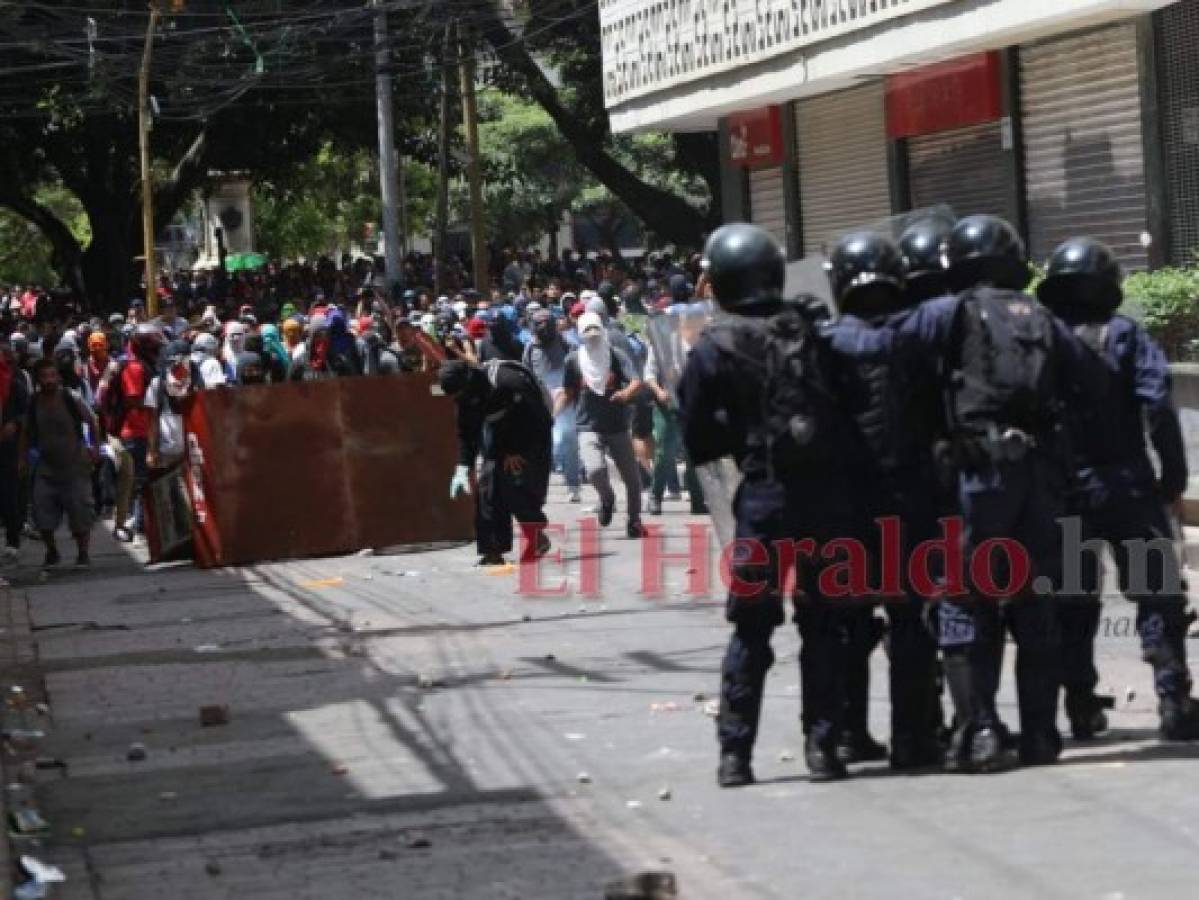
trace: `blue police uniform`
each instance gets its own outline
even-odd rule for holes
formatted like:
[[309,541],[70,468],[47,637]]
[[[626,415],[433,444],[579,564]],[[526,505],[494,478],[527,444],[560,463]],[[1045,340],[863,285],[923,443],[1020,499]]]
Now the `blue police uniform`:
[[[1192,687],[1186,659],[1186,598],[1164,503],[1182,495],[1188,478],[1184,443],[1177,414],[1172,404],[1169,366],[1161,349],[1136,322],[1120,314],[1097,322],[1062,311],[1062,315],[1105,368],[1103,402],[1070,410],[1068,418],[1076,472],[1070,498],[1070,511],[1081,519],[1080,539],[1106,542],[1112,550],[1124,596],[1137,603],[1137,628],[1145,660],[1153,666],[1156,692],[1164,703],[1185,701]],[[1099,678],[1094,661],[1094,642],[1100,618],[1101,575],[1098,551],[1080,553],[1077,594],[1064,599],[1059,606],[1063,646],[1063,679],[1070,718],[1087,716]],[[1162,468],[1159,480],[1146,450],[1144,422]],[[1151,542],[1143,553],[1124,545],[1126,541]]]
[[[752,598],[730,590],[725,613],[734,628],[722,665],[721,703],[716,728],[722,752],[749,760],[757,732],[766,674],[775,659],[770,643],[774,629],[785,622],[784,595],[787,573],[780,571],[779,541],[811,539],[818,545],[854,534],[854,511],[850,497],[851,474],[848,457],[831,454],[825,464],[803,471],[778,469],[770,455],[763,398],[766,391],[763,368],[766,349],[751,342],[735,352],[718,342],[711,329],[703,334],[690,354],[678,390],[681,423],[688,456],[697,467],[731,455],[744,476],[734,499],[737,540],[759,542],[768,549],[769,563],[756,566],[734,557],[734,574],[745,581],[763,583],[766,589]],[[852,602],[823,595],[818,577],[821,560],[806,564],[801,560],[796,571],[795,617],[801,637],[802,720],[805,734],[831,753],[841,730],[844,708],[843,673]],[[754,312],[765,318],[782,308],[778,302],[759,304]],[[834,447],[838,441],[827,431],[819,439]],[[816,429],[836,429],[838,424],[822,420]]]
[[[890,692],[892,707],[892,761],[903,764],[934,762],[941,718],[936,683],[936,644],[926,619],[927,601],[913,590],[906,564],[918,544],[937,535],[937,479],[931,449],[944,430],[940,389],[930,373],[909,371],[897,363],[894,331],[883,322],[871,322],[846,313],[824,330],[838,362],[834,376],[840,401],[853,420],[857,438],[852,445],[864,451],[856,462],[852,494],[859,519],[858,533],[868,547],[872,561],[871,586],[884,588],[882,532],[876,521],[887,516],[899,520],[900,536],[897,558],[900,595],[882,597],[889,622]],[[849,728],[857,717],[865,725],[865,697],[855,701],[855,693],[867,689],[870,641],[851,643],[848,671]]]
[[[1059,679],[1059,643],[1052,591],[1061,579],[1061,537],[1057,520],[1064,514],[1067,466],[1064,447],[1051,419],[1029,424],[988,420],[985,403],[977,404],[982,413],[968,421],[950,421],[957,444],[978,451],[960,461],[958,494],[963,527],[964,556],[967,566],[983,543],[995,539],[1014,540],[1024,547],[1041,589],[1000,602],[980,595],[977,582],[967,577],[967,595],[943,598],[938,605],[939,637],[959,726],[976,732],[986,729],[1001,735],[1005,730],[995,706],[1002,659],[1004,626],[1011,630],[1018,647],[1016,671],[1021,727],[1021,751],[1027,760],[1048,761],[1061,745],[1055,722]],[[906,357],[915,368],[941,363],[948,408],[963,405],[969,391],[985,392],[987,386],[960,376],[963,351],[960,324],[964,310],[964,295],[926,301],[897,324],[897,337]],[[1059,405],[1088,382],[1085,354],[1070,330],[1053,318],[1051,362]],[[1024,452],[1006,457],[986,434],[1004,433],[1012,425],[1028,433]],[[995,586],[1006,587],[1010,574],[1003,553],[992,553],[989,571]],[[979,292],[994,291],[1003,298],[1035,310],[1038,301],[1017,292],[983,288]]]

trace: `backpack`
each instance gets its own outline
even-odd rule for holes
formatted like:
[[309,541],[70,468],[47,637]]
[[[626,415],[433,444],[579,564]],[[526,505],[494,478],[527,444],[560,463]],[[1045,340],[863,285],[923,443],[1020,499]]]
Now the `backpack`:
[[966,292],[961,298],[955,323],[957,355],[953,371],[948,410],[953,427],[971,437],[988,436],[1014,427],[1032,435],[1043,434],[1053,426],[1057,410],[1057,387],[1053,364],[1054,342],[1052,315],[1037,299],[1017,291],[985,287]]
[[710,326],[708,333],[717,346],[747,362],[761,373],[763,388],[761,392],[763,430],[760,435],[748,435],[748,443],[765,449],[768,470],[801,471],[843,460],[847,434],[843,415],[839,410],[832,380],[827,348],[814,322],[799,307],[790,306],[768,318],[738,317],[720,321]]
[[528,367],[521,363],[504,359],[490,359],[481,366],[492,388],[498,387],[498,378],[501,368],[519,373],[534,389],[536,395],[541,398],[545,409],[546,415],[552,419],[553,411],[553,400],[547,388],[531,371]]

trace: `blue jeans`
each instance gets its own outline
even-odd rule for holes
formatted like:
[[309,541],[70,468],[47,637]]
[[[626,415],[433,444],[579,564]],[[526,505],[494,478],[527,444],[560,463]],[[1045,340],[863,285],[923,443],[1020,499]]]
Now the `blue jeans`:
[[580,485],[580,462],[578,436],[576,428],[576,410],[568,406],[561,411],[554,420],[552,437],[554,459],[561,462],[566,483],[569,489],[578,489]]

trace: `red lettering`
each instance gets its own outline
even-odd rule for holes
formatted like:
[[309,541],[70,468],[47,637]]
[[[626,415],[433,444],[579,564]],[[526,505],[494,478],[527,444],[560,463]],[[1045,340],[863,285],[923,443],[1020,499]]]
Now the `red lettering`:
[[832,559],[843,550],[845,554],[845,560],[823,568],[819,575],[819,589],[822,595],[829,598],[860,597],[870,594],[867,575],[868,555],[864,546],[860,541],[850,538],[836,538],[825,544],[821,549],[821,558]]
[[[962,539],[963,526],[959,516],[939,519],[943,536],[922,541],[913,551],[908,563],[908,579],[917,595],[927,598],[946,597],[961,597],[967,594],[964,582]],[[939,553],[943,561],[942,577],[931,571],[930,560],[934,553]]]
[[541,582],[541,565],[547,560],[556,563],[560,568],[563,564],[561,544],[555,540],[552,551],[544,556],[536,556],[533,552],[539,534],[543,532],[565,539],[565,527],[560,524],[537,524],[522,523],[519,561],[518,566],[518,592],[522,595],[540,597],[564,597],[570,594],[568,582],[565,576],[554,586],[543,586]]
[[[1022,591],[1028,583],[1032,567],[1030,558],[1024,547],[1016,540],[1009,538],[996,538],[983,541],[974,551],[971,558],[971,582],[980,595],[987,598],[999,600],[1008,598]],[[997,586],[992,567],[993,554],[994,550],[1001,550],[1006,555],[1009,569],[1008,583],[1002,590]]]
[[749,566],[768,566],[770,561],[768,550],[761,541],[750,539],[737,539],[725,547],[721,554],[720,565],[720,576],[724,585],[732,596],[741,599],[751,599],[759,596],[769,588],[768,580],[751,581],[735,575],[734,568],[743,570]]
[[688,586],[687,593],[693,596],[706,596],[709,591],[708,538],[709,530],[707,524],[693,523],[688,526],[688,548],[686,552],[666,553],[663,547],[664,538],[661,526],[645,525],[645,535],[642,539],[642,578],[641,593],[647,596],[662,596],[664,588],[664,564],[669,561],[687,563]]

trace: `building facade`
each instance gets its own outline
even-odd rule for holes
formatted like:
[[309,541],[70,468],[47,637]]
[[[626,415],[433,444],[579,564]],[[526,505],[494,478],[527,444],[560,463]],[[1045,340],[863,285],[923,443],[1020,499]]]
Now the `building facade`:
[[958,215],[985,211],[1009,218],[1025,233],[1033,259],[1041,261],[1067,236],[1088,233],[1108,242],[1128,269],[1199,263],[1199,53],[1199,0],[600,0],[606,99],[614,130],[719,130],[722,138],[723,205],[726,220],[753,220],[777,234],[793,259],[821,251],[842,232],[917,209],[944,204]]

